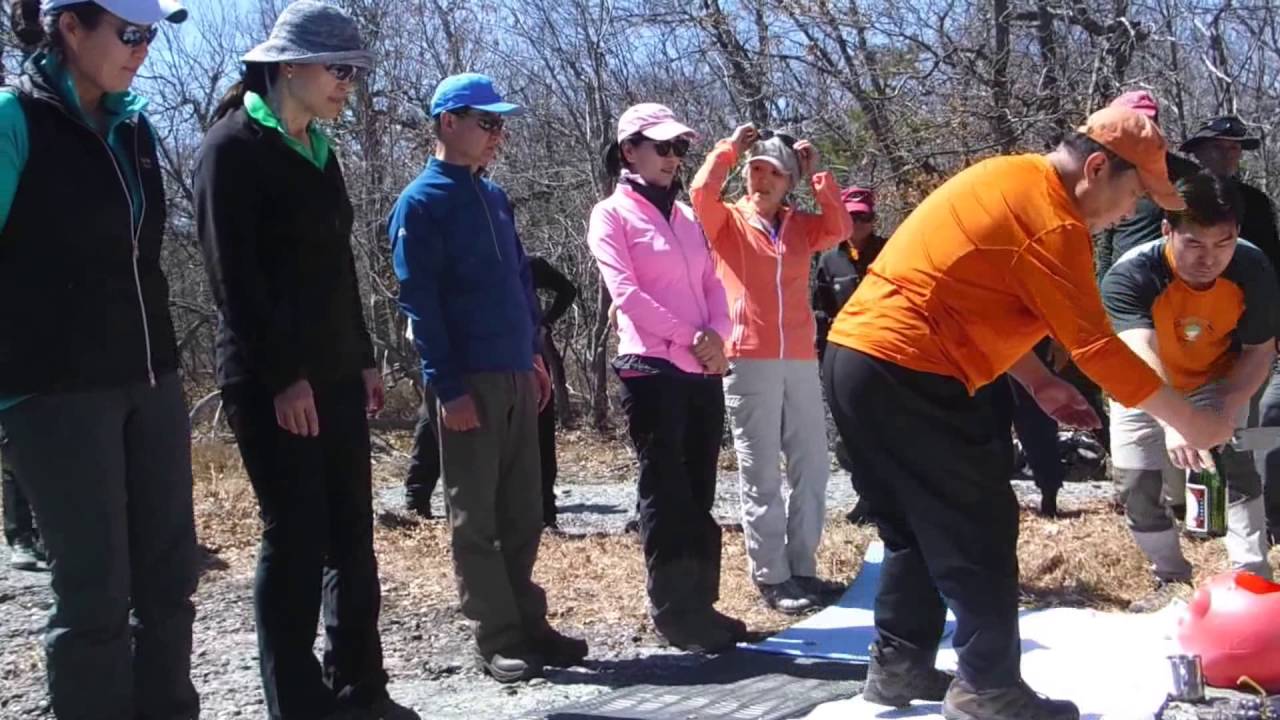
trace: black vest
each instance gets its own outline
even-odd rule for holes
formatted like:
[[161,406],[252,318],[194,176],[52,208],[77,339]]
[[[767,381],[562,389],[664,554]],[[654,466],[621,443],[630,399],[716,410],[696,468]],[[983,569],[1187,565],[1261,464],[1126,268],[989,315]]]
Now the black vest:
[[88,390],[148,381],[177,369],[176,341],[169,310],[168,286],[159,263],[166,216],[163,182],[151,128],[141,117],[123,124],[116,130],[132,158],[143,189],[141,224],[135,223],[127,179],[128,168],[119,165],[104,138],[74,115],[46,83],[42,75],[30,66],[15,87],[26,118],[30,150],[7,221],[0,233],[0,396]]

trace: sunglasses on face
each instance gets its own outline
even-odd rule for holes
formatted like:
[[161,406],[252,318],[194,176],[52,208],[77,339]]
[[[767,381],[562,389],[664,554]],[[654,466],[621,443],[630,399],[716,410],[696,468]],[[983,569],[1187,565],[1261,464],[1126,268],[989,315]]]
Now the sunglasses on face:
[[149,45],[154,41],[158,34],[159,30],[157,26],[142,26],[129,24],[121,27],[118,32],[117,36],[121,43],[131,48],[136,48],[143,45]]
[[676,138],[668,141],[653,142],[653,146],[656,154],[661,157],[668,157],[673,154],[678,158],[683,158],[688,154],[691,145],[689,140],[685,138]]
[[359,73],[359,68],[353,65],[347,64],[329,64],[324,67],[334,78],[341,82],[351,82],[355,80]]
[[[476,125],[482,130],[488,133],[493,134],[501,133],[506,125],[504,119],[499,116],[493,115],[476,115]],[[451,113],[458,117],[466,117],[470,115],[471,111],[468,107]]]
[[874,221],[874,215],[869,213],[851,213],[852,220],[856,223],[870,223]]

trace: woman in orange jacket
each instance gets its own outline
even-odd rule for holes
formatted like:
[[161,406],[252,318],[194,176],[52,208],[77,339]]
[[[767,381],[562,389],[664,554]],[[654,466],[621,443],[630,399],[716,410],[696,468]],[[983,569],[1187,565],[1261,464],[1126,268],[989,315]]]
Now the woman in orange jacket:
[[[817,172],[820,154],[811,143],[745,125],[717,144],[692,182],[691,200],[716,257],[717,271],[727,291],[733,328],[725,348],[732,370],[723,383],[738,455],[744,531],[752,576],[767,605],[787,613],[803,613],[839,590],[818,578],[815,557],[825,517],[825,495],[829,468],[825,420],[816,354],[814,321],[807,305],[811,255],[835,246],[851,234],[852,224],[840,201],[838,184],[830,172]],[[724,182],[745,152],[747,193],[734,204],[720,200]],[[793,209],[787,198],[801,178],[808,179],[821,210],[820,215]],[[779,455],[785,456],[790,498],[783,500]]]

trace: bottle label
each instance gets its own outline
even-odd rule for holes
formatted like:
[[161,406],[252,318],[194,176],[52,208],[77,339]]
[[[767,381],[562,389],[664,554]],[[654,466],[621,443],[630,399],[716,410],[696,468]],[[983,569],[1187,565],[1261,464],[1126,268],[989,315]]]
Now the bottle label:
[[1205,533],[1209,530],[1208,499],[1208,489],[1205,485],[1186,483],[1186,507],[1185,526],[1188,531]]

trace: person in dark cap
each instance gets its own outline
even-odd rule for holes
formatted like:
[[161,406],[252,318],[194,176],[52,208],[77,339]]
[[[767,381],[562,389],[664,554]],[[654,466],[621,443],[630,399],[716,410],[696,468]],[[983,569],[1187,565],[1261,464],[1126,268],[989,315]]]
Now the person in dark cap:
[[[339,117],[361,71],[374,65],[354,19],[336,7],[316,0],[298,0],[282,10],[268,39],[244,55],[244,77],[222,100],[201,149],[193,180],[196,227],[218,313],[217,378],[229,422],[261,510],[261,544],[254,585],[254,610],[263,687],[270,720],[361,718],[412,720],[419,716],[389,699],[378,624],[381,598],[372,527],[371,452],[368,418],[383,407],[384,391],[364,317],[351,242],[354,214],[337,151],[317,121]],[[324,639],[322,660],[313,651],[322,610]]]
[[[1192,154],[1211,172],[1235,178],[1235,187],[1243,202],[1244,210],[1240,226],[1239,236],[1260,248],[1270,261],[1273,268],[1280,272],[1280,238],[1273,204],[1265,193],[1238,177],[1243,152],[1260,149],[1261,139],[1250,134],[1245,124],[1236,116],[1218,116],[1207,121],[1180,146],[1183,151]],[[1280,541],[1280,449],[1265,453],[1257,453],[1259,470],[1263,476],[1268,532],[1272,542]],[[1258,410],[1251,419],[1266,427],[1280,426],[1280,366],[1277,366],[1259,400]]]

